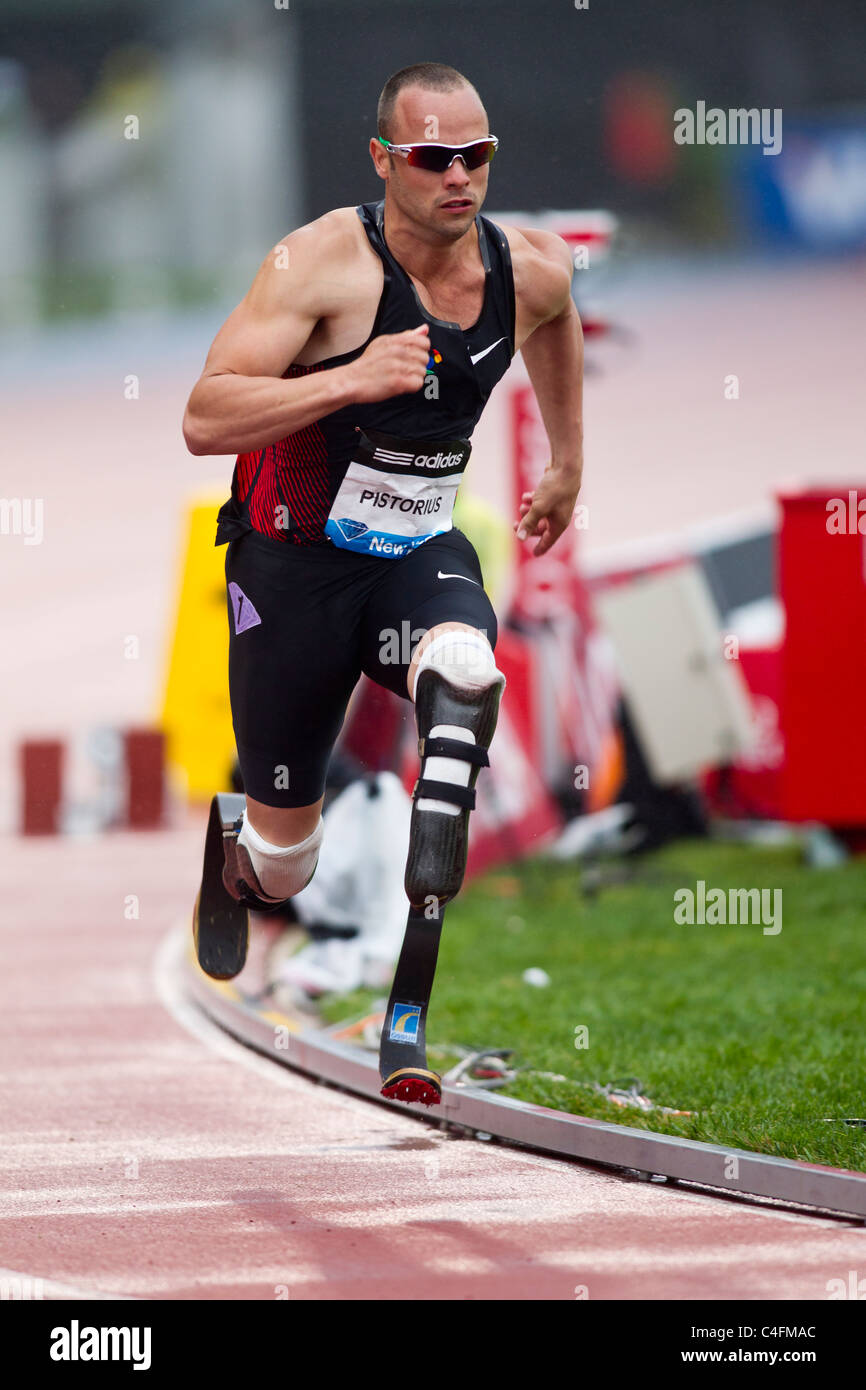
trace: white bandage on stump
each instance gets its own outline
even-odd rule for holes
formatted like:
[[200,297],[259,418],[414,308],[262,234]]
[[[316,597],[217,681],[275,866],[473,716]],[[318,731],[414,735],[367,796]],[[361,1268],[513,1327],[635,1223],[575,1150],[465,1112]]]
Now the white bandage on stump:
[[275,901],[282,901],[301,891],[309,882],[315,870],[323,837],[323,822],[321,818],[313,832],[300,843],[290,846],[275,846],[263,838],[249,822],[245,813],[242,827],[238,836],[237,846],[246,850],[249,860],[263,893]]

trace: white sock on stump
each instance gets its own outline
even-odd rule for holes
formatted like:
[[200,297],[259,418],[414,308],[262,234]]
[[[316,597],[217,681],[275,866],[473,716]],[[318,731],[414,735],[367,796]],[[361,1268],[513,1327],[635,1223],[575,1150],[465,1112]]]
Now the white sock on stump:
[[315,870],[323,837],[323,822],[321,818],[313,832],[300,843],[289,846],[276,846],[264,839],[249,822],[245,813],[237,844],[244,847],[263,892],[276,901],[288,899],[308,884]]

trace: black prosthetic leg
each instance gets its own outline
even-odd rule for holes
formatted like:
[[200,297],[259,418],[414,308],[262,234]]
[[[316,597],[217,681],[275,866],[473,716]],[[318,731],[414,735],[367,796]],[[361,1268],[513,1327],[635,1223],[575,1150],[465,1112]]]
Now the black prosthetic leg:
[[[380,1042],[380,1072],[383,1096],[432,1106],[441,1100],[441,1078],[426,1066],[426,1017],[435,974],[445,904],[457,894],[463,882],[467,857],[469,812],[475,805],[475,785],[480,767],[489,765],[487,750],[495,729],[502,690],[501,681],[481,691],[460,690],[437,671],[427,667],[418,676],[415,698],[422,772],[415,786],[405,884],[410,906],[405,936],[393,983]],[[431,757],[451,757],[472,765],[468,788],[424,776],[424,759]],[[467,729],[474,736],[471,744],[452,737],[430,737],[430,730],[443,724]],[[456,804],[460,809],[457,815],[416,807],[420,797]]]
[[383,1084],[381,1094],[389,1098],[429,1105],[440,1103],[441,1081],[439,1075],[427,1068],[425,1028],[427,1011],[436,967],[444,910],[440,907],[436,915],[427,918],[423,912],[410,908],[404,939],[393,982],[380,1041],[380,1074]]
[[193,932],[199,965],[209,975],[217,979],[230,979],[240,972],[246,960],[249,932],[247,906],[227,891],[222,872],[234,856],[234,849],[245,805],[245,796],[233,793],[224,793],[213,796],[206,834],[202,880],[193,915]]
[[206,834],[202,879],[193,914],[193,932],[198,962],[206,973],[217,979],[229,979],[240,973],[246,961],[249,933],[248,909],[264,912],[278,911],[285,903],[261,899],[249,885],[238,861],[237,840],[242,826],[245,803],[244,794],[222,793],[213,796]]

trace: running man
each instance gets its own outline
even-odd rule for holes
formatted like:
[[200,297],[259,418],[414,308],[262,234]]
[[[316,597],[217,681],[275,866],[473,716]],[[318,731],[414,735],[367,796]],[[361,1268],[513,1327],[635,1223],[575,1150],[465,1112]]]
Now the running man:
[[572,261],[566,243],[551,233],[496,225],[480,214],[496,143],[478,92],[450,66],[423,62],[390,77],[378,103],[378,137],[369,141],[373,166],[385,185],[383,201],[333,210],[288,235],[269,252],[247,296],[221,327],[188,402],[183,436],[194,455],[237,454],[230,499],[219,513],[216,544],[225,544],[230,636],[229,676],[232,716],[247,803],[225,885],[242,911],[280,905],[310,882],[323,834],[321,811],[327,765],[360,672],[415,703],[422,763],[414,797],[405,885],[413,908],[450,901],[462,884],[475,782],[493,736],[504,679],[494,660],[497,625],[474,549],[449,519],[473,433],[490,392],[521,349],[549,436],[551,461],[535,493],[524,495],[514,529],[543,555],[569,525],[580,485],[582,333],[570,292]]

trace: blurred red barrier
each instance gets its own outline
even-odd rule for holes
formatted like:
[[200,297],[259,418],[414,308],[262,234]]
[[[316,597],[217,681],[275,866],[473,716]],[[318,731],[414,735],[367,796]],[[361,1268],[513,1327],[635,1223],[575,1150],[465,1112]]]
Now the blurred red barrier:
[[162,730],[139,729],[124,731],[125,762],[127,778],[125,824],[131,829],[153,829],[163,824],[165,810],[165,739]]
[[780,537],[780,592],[786,615],[786,633],[782,655],[781,704],[785,757],[782,779],[783,816],[791,820],[816,819],[835,826],[866,826],[866,720],[862,717],[866,692],[866,575],[864,567],[866,520],[866,489],[841,484],[835,490],[824,486],[781,496],[783,515]]
[[19,750],[22,798],[21,807],[21,831],[25,834],[52,834],[58,831],[61,804],[64,746],[60,740],[34,740],[23,741]]

